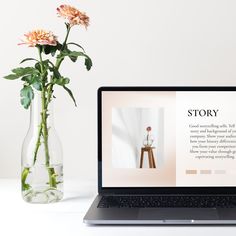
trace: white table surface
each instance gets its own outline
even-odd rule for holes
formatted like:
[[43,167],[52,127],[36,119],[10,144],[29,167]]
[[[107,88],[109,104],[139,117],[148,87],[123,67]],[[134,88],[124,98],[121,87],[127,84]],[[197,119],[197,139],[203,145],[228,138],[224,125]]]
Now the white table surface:
[[31,235],[36,236],[40,235],[49,236],[55,236],[66,235],[71,236],[76,235],[85,236],[89,235],[104,236],[109,235],[114,236],[139,235],[146,236],[151,235],[166,236],[164,235],[178,236],[189,235],[193,236],[198,235],[212,235],[216,236],[221,235],[227,236],[236,235],[236,226],[152,226],[88,226],[83,223],[82,219],[94,198],[96,194],[96,184],[91,182],[71,181],[65,181],[65,193],[64,198],[61,202],[52,204],[30,204],[25,202],[21,199],[20,184],[19,180],[9,179],[0,179],[0,236],[6,236],[10,235],[18,236],[16,235],[24,236]]

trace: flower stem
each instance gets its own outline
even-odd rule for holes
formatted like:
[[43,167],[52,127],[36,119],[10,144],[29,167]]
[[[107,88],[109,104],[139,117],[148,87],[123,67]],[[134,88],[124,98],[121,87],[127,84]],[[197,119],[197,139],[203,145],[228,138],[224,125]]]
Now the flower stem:
[[38,136],[35,149],[34,152],[34,159],[33,164],[34,166],[37,158],[37,155],[39,148],[41,144],[40,140],[42,133],[42,121],[39,126],[38,132]]
[[49,179],[49,183],[50,187],[52,187],[56,188],[57,186],[56,175],[55,171],[53,167],[50,167],[50,159],[48,143],[48,132],[47,119],[48,113],[47,115],[48,106],[45,95],[45,90],[43,89],[41,93],[42,107],[41,117],[42,121],[42,131],[44,139],[45,153],[46,163],[46,167],[48,171]]
[[[48,130],[47,121],[48,113],[47,115],[48,108],[51,98],[51,93],[48,92],[47,96],[46,98],[46,93],[45,86],[42,86],[41,97],[42,110],[41,115],[41,121],[42,133],[44,141],[45,153],[45,160],[46,168],[48,169],[49,179],[49,183],[50,187],[52,187],[56,188],[57,186],[55,171],[53,167],[50,167],[50,159],[48,143]],[[41,51],[39,47],[40,66],[41,68],[41,73],[44,74],[44,68],[43,64]],[[52,89],[51,87],[51,91],[52,93]]]
[[[57,187],[56,174],[54,168],[50,167],[50,158],[48,148],[48,137],[47,118],[47,112],[48,106],[51,100],[52,96],[53,89],[53,85],[52,83],[48,86],[47,93],[47,100],[45,97],[45,91],[43,88],[42,93],[42,98],[41,96],[42,102],[42,115],[41,113],[42,119],[42,126],[44,141],[45,149],[46,161],[46,165],[48,170],[49,178],[49,183],[50,187]],[[70,31],[71,28],[69,27],[68,26],[66,36],[62,46],[61,50],[62,52],[65,48],[66,44]],[[59,58],[61,59],[57,59],[55,67],[56,67],[58,70],[64,58]],[[41,51],[39,50],[41,69],[41,71],[43,71],[43,67],[42,60]]]
[[48,135],[47,118],[47,109],[46,102],[45,91],[43,87],[41,94],[42,109],[41,116],[41,120],[42,130],[44,141],[45,150],[46,166],[49,167],[50,161],[49,151],[48,146]]
[[[71,27],[69,25],[67,28],[67,31],[65,39],[62,46],[61,51],[63,51],[65,49],[68,38],[70,31]],[[59,59],[57,59],[55,67],[56,67],[58,70],[61,64],[64,59],[64,57],[63,57]]]
[[62,50],[65,48],[67,41],[70,31],[71,27],[69,25],[67,28],[67,31],[65,39],[62,46]]
[[31,187],[30,186],[29,184],[26,184],[26,180],[29,173],[30,172],[30,168],[29,167],[25,167],[22,172],[21,176],[22,190],[23,191],[27,190]]

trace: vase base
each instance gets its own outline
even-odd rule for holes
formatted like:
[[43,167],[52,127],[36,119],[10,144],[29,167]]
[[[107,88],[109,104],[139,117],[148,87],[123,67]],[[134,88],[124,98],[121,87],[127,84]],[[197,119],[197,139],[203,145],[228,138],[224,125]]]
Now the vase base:
[[63,192],[58,190],[59,189],[52,188],[48,188],[48,189],[41,191],[43,190],[38,190],[32,189],[25,191],[22,194],[22,196],[25,201],[29,203],[37,203],[41,204],[54,203],[60,201],[63,197]]

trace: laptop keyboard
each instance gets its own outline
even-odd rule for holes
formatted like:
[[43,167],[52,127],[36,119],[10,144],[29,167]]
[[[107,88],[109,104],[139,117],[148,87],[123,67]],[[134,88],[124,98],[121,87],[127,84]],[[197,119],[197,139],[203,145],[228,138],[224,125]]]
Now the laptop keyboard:
[[169,207],[170,208],[174,207],[185,208],[213,208],[217,207],[224,208],[232,208],[236,206],[236,196],[158,196],[103,196],[98,204],[98,208],[165,208]]

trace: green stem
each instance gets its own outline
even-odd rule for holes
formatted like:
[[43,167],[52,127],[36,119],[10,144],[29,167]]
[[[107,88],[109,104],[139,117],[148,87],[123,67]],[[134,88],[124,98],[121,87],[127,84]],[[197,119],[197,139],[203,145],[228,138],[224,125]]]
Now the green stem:
[[41,114],[42,130],[43,135],[44,139],[45,153],[46,162],[46,166],[49,167],[50,163],[49,149],[48,146],[48,135],[47,118],[47,110],[45,92],[44,88],[43,87],[41,94],[42,110]]
[[[53,84],[51,83],[48,87],[48,91],[47,106],[50,103],[52,95],[53,89]],[[67,29],[67,31],[64,41],[62,45],[61,51],[63,51],[65,48],[69,35],[71,29],[70,25]],[[61,58],[56,60],[55,68],[58,70],[59,70],[61,64],[64,59],[65,58]]]
[[62,46],[62,50],[63,50],[67,42],[70,31],[71,28],[70,25],[67,29],[67,31],[65,39]]
[[[47,118],[47,113],[48,107],[46,103],[46,94],[45,87],[45,83],[43,80],[43,83],[41,95],[41,102],[42,106],[41,117],[42,135],[43,134],[45,150],[46,166],[49,167],[50,161],[49,151],[48,146],[48,135]],[[39,55],[40,61],[41,73],[44,74],[44,67],[43,65],[42,54],[39,46],[38,48]]]
[[[71,27],[69,26],[67,29],[67,31],[65,39],[62,46],[61,50],[62,52],[65,48],[67,42]],[[57,59],[55,66],[58,70],[61,64],[64,59],[65,58],[59,58],[61,59]]]
[[[49,103],[51,102],[53,90],[53,85],[51,82],[50,85],[48,87],[47,92],[48,96],[47,97],[46,105],[48,108]],[[50,79],[53,80],[53,78]]]
[[[54,187],[55,188],[57,187],[56,176],[55,171],[53,167],[50,167],[50,158],[48,144],[48,132],[47,119],[48,113],[47,115],[48,107],[49,103],[50,103],[52,91],[52,86],[49,93],[49,91],[48,90],[47,99],[46,98],[45,84],[44,83],[42,87],[41,98],[42,107],[41,118],[42,134],[43,134],[45,150],[45,163],[48,170],[49,179],[49,183],[50,187]],[[41,50],[39,50],[40,63],[41,69],[42,74],[44,74],[44,70],[43,65]]]
[[[49,178],[49,183],[50,187],[55,187],[55,189],[57,185],[56,176],[57,176],[54,169],[49,167],[49,155],[48,151],[46,153],[46,150],[48,150],[48,140],[47,123],[47,114],[43,114],[42,123],[44,124],[42,125],[44,132],[43,130],[44,136],[45,149],[46,155],[46,164],[48,168]],[[43,96],[42,100],[42,107],[44,107],[47,109],[43,109],[47,111],[48,106],[51,100],[52,95],[53,91],[53,84],[51,83],[48,87],[47,91],[48,97],[46,103],[44,99],[43,98],[46,96]],[[62,46],[61,50],[62,52],[65,48],[67,42],[71,27],[68,27],[67,30],[66,36]],[[64,59],[65,58],[61,58],[56,60],[56,64],[55,67],[59,70],[61,64]],[[40,53],[40,61],[42,61],[41,52]]]
[[38,135],[36,145],[34,152],[34,159],[33,164],[34,166],[37,158],[37,155],[39,148],[41,144],[40,140],[42,133],[42,121],[39,126],[38,133]]
[[[39,126],[38,136],[35,149],[34,154],[34,160],[33,165],[35,164],[37,156],[38,150],[41,144],[40,139],[40,138],[42,134],[42,120]],[[44,74],[44,69],[42,61],[43,61],[42,58],[41,50],[39,46],[38,48],[37,46],[40,60],[40,63],[41,73]]]
[[25,167],[22,172],[21,176],[22,190],[23,191],[27,190],[31,187],[30,186],[29,184],[26,184],[26,180],[29,173],[30,172],[30,168],[29,167]]
[[48,109],[48,105],[46,101],[46,96],[44,88],[43,89],[41,93],[42,109],[41,115],[42,123],[42,133],[44,138],[45,154],[45,158],[46,166],[48,171],[49,179],[49,183],[50,187],[54,187],[55,188],[57,187],[56,176],[55,171],[53,167],[50,167],[50,159],[48,143],[48,133],[47,118],[48,114],[47,113]]
[[48,169],[49,179],[49,183],[50,187],[54,187],[55,189],[57,186],[57,182],[56,178],[57,176],[53,167],[49,167]]
[[[47,93],[47,101],[45,101],[45,94],[42,97],[42,107],[44,112],[42,112],[42,122],[44,141],[45,145],[46,165],[48,169],[49,179],[49,183],[50,187],[55,187],[55,189],[57,185],[56,176],[57,176],[55,172],[54,168],[49,167],[49,160],[48,143],[48,137],[47,120],[47,116],[46,112],[49,104],[50,103],[53,91],[53,85],[52,83],[48,86]],[[70,31],[71,28],[69,27],[68,26],[66,36],[62,46],[61,51],[63,51],[66,45]],[[65,58],[61,58],[56,60],[56,64],[55,67],[59,70],[61,64],[64,59]],[[39,51],[40,56],[40,60],[42,63],[41,51]],[[45,92],[43,89],[42,93],[46,93]]]
[[43,74],[44,73],[44,69],[42,57],[41,49],[38,45],[37,49],[38,48],[39,57],[40,59],[40,63],[41,73]]
[[54,187],[55,188],[57,187],[56,176],[55,171],[53,167],[50,167],[50,159],[48,143],[48,132],[47,119],[48,113],[47,115],[48,107],[48,106],[46,98],[46,93],[44,88],[43,88],[41,93],[41,97],[42,109],[41,116],[42,132],[44,140],[45,154],[45,161],[46,167],[48,171],[49,179],[49,183],[50,187]]

